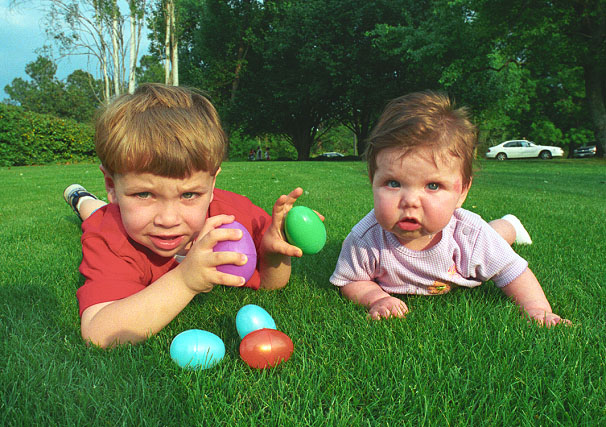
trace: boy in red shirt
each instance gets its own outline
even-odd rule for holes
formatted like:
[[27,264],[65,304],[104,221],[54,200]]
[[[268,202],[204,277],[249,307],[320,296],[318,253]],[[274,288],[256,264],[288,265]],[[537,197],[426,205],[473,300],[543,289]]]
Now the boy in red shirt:
[[[110,204],[106,204],[77,184],[69,186],[63,196],[83,221],[82,249],[83,257],[80,269],[86,280],[77,293],[80,308],[82,337],[103,348],[125,342],[136,343],[161,330],[199,293],[211,291],[215,285],[272,289],[284,288],[290,276],[290,257],[303,255],[301,251],[284,240],[283,225],[285,216],[302,192],[300,188],[278,198],[270,216],[243,196],[214,188],[227,147],[227,140],[214,107],[204,96],[186,89],[155,84],[140,86],[134,94],[121,96],[101,113],[96,124],[95,142]],[[235,220],[244,225],[253,237],[258,255],[256,271],[246,284],[244,278],[220,272],[215,267],[222,264],[245,265],[247,256],[234,252],[212,252],[218,241],[241,239],[241,230],[216,228]]]

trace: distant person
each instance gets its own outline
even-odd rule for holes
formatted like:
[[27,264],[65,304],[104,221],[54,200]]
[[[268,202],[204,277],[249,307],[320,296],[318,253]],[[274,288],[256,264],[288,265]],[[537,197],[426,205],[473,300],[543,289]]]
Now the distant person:
[[[123,95],[106,107],[96,122],[95,144],[110,204],[102,201],[79,185],[71,185],[64,191],[64,198],[82,220],[82,262],[79,268],[86,281],[77,291],[81,320],[81,332],[84,339],[103,347],[128,342],[139,342],[163,329],[199,293],[209,292],[217,285],[273,289],[284,288],[290,276],[292,256],[302,256],[301,250],[288,244],[282,237],[285,216],[303,191],[299,188],[277,198],[272,216],[243,196],[216,188],[215,183],[228,144],[214,106],[203,96],[187,89],[156,84],[143,84],[131,95]],[[245,278],[220,272],[215,268],[222,264],[245,265],[247,256],[233,252],[212,252],[218,241],[240,239],[241,230],[216,228],[235,220],[244,225],[253,238],[259,256],[254,275],[245,283]]]
[[345,297],[368,308],[371,318],[402,317],[409,311],[406,303],[391,294],[414,294],[431,295],[447,293],[454,287],[475,287],[490,279],[532,319],[547,326],[570,322],[554,313],[539,283],[525,260],[515,253],[510,246],[513,242],[531,243],[530,237],[518,219],[511,215],[487,224],[478,215],[461,208],[472,184],[472,164],[476,142],[476,132],[464,109],[454,109],[446,96],[424,91],[397,98],[387,106],[370,136],[366,151],[366,155],[374,199],[374,209],[354,227],[344,242],[331,282],[340,288]]
[[263,155],[262,150],[260,146],[258,146],[256,153],[256,160],[261,161],[263,157],[262,157]]
[[255,151],[251,148],[248,155],[248,160],[250,161],[254,161],[255,159]]
[[267,161],[271,160],[270,159],[269,147],[266,147],[265,150],[265,160]]

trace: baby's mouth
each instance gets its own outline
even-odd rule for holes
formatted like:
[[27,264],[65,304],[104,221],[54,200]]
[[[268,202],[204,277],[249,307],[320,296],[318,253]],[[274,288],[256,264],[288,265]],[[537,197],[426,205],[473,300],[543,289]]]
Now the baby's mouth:
[[417,220],[413,218],[405,218],[401,220],[397,223],[397,224],[400,229],[404,231],[414,231],[420,228],[421,226]]

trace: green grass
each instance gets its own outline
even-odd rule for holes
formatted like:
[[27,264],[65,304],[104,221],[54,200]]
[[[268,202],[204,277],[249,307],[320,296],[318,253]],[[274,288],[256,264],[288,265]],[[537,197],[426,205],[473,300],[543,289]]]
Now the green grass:
[[[102,177],[96,165],[53,166],[0,169],[0,250],[1,256],[0,279],[0,425],[344,425],[605,425],[606,297],[606,163],[596,160],[482,162],[465,206],[489,220],[510,212],[520,216],[534,238],[533,246],[516,247],[538,277],[555,311],[572,320],[573,326],[547,329],[528,324],[513,305],[490,283],[472,290],[457,290],[439,297],[403,297],[412,310],[405,320],[367,321],[365,310],[343,299],[329,281],[341,243],[351,228],[373,205],[363,163],[306,162],[226,163],[218,180],[221,188],[239,192],[270,212],[275,198],[299,185],[306,190],[299,202],[325,214],[329,240],[323,252],[294,261],[291,279],[285,290],[271,292],[221,288],[197,297],[168,327],[145,343],[106,351],[85,346],[80,337],[75,290],[83,283],[77,269],[80,261],[80,224],[60,196],[66,185],[78,181],[94,192],[104,194]],[[252,370],[239,359],[235,316],[238,309],[249,302],[263,306],[275,319],[279,329],[291,336],[296,348],[290,360],[274,370]],[[175,335],[195,327],[218,334],[226,344],[226,356],[218,367],[198,372],[182,370],[170,360],[169,345]]]

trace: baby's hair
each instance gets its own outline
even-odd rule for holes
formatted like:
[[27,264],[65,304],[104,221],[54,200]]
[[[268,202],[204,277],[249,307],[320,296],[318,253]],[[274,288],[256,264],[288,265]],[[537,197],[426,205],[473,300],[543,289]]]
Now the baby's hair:
[[215,175],[225,157],[227,148],[227,138],[222,128],[218,114],[209,100],[203,95],[195,90],[158,84],[143,84],[134,93],[120,96],[101,111],[96,120],[95,144],[98,156],[104,168],[111,175],[131,172],[148,173],[171,178],[184,178],[197,171],[204,171]]
[[403,157],[416,147],[429,147],[433,149],[434,155],[434,160],[445,154],[449,154],[460,159],[462,166],[463,186],[468,186],[471,182],[473,171],[473,160],[477,143],[477,134],[475,126],[471,123],[467,109],[463,107],[456,110],[447,95],[430,91],[411,93],[393,100],[386,107],[369,137],[365,152],[369,175],[372,181],[377,168],[376,159],[379,152],[385,149],[397,147],[401,148]]

